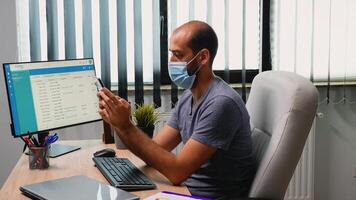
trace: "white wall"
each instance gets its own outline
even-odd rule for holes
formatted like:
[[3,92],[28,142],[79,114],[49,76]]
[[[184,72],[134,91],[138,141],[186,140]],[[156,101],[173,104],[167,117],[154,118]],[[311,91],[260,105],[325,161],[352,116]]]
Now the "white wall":
[[16,13],[15,0],[0,0],[0,25],[1,29],[0,34],[0,61],[1,65],[0,76],[0,125],[0,170],[0,185],[1,187],[8,175],[20,156],[22,147],[22,143],[18,140],[13,139],[11,135],[9,126],[10,122],[9,115],[5,85],[2,67],[2,63],[12,61],[17,61],[17,54],[16,21]]
[[[356,200],[356,178],[353,178],[352,170],[356,170],[356,86],[346,88],[346,95],[349,101],[354,101],[354,104],[346,103],[342,103],[336,104],[332,103],[340,100],[343,96],[343,87],[332,87],[330,92],[331,100],[332,102],[328,104],[324,103],[319,106],[319,112],[323,112],[324,117],[316,120],[315,157],[315,200]],[[319,89],[321,98],[322,99],[326,96],[326,88]]]
[[[0,188],[3,185],[12,169],[17,162],[22,152],[23,142],[18,138],[12,138],[10,130],[10,118],[3,72],[2,63],[9,62],[15,62],[18,60],[17,41],[16,18],[16,0],[0,0],[0,69],[0,125]],[[60,139],[96,139],[100,138],[103,131],[101,122],[78,126],[57,131],[59,132]]]

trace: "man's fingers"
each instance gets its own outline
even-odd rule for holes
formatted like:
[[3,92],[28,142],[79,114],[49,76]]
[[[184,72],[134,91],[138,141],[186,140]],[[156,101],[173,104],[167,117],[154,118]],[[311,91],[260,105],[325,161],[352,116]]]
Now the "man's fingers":
[[124,107],[129,108],[130,108],[131,104],[129,102],[124,99],[119,99],[119,101]]
[[104,109],[106,104],[105,103],[104,101],[99,101],[99,107],[100,109]]
[[129,103],[124,99],[114,94],[106,88],[104,88],[99,92],[99,96],[106,102],[106,104],[110,106],[112,110],[123,105],[127,105]]
[[102,99],[100,102],[105,102],[101,104],[106,108],[105,106],[109,107],[108,108],[108,109],[113,110],[116,108],[119,103],[120,102],[114,101],[107,96],[106,94],[101,91],[98,93],[99,95]]
[[97,92],[97,97],[100,99],[98,100],[102,100],[101,93],[99,92],[101,91]]
[[[103,88],[101,91],[110,99],[111,99],[114,104],[117,104],[118,100],[117,96],[110,91],[106,88]],[[120,97],[119,98],[120,100]]]
[[125,106],[131,105],[130,102],[129,102],[126,100],[118,96],[116,96],[116,100],[120,103]]
[[108,110],[103,109],[99,109],[99,113],[106,122],[109,122],[109,115],[107,111]]
[[112,111],[114,109],[114,105],[110,105],[112,106],[108,105],[112,102],[111,101],[109,98],[107,101],[103,99],[104,100],[99,101],[99,108],[104,109],[106,109]]

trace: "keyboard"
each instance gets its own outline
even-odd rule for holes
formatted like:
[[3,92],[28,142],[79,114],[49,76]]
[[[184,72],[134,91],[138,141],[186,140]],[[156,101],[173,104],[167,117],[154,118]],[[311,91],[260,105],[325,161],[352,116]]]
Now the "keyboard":
[[128,190],[154,189],[157,186],[153,182],[126,158],[110,157],[93,157],[93,160],[96,166],[109,182],[113,186],[121,189]]

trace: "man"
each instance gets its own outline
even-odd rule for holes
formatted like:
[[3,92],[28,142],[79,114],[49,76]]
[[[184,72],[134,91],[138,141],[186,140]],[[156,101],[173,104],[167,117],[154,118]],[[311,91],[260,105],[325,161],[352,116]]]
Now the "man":
[[[191,21],[177,28],[173,33],[170,40],[170,48],[171,54],[169,66],[169,73],[173,82],[186,89],[180,98],[169,122],[159,132],[155,138],[151,140],[137,128],[133,124],[130,119],[130,104],[125,100],[112,94],[109,90],[105,89],[98,93],[100,99],[100,113],[105,121],[114,126],[118,135],[127,147],[135,154],[148,164],[162,173],[174,184],[178,185],[184,182],[192,194],[215,199],[229,199],[241,196],[247,196],[255,170],[254,160],[252,155],[249,116],[243,102],[238,94],[220,78],[214,76],[212,69],[213,61],[217,51],[218,43],[217,37],[214,31],[208,24],[198,21]],[[174,155],[170,151],[176,147],[181,141],[185,144],[179,155]]]

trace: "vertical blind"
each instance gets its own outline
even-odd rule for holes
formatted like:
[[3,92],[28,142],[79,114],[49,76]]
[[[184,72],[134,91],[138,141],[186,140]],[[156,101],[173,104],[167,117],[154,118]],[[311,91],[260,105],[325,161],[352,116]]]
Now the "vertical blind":
[[[167,0],[80,0],[40,0],[22,1],[18,0],[17,7],[19,39],[19,61],[30,61],[68,59],[94,57],[97,74],[108,88],[117,88],[120,96],[127,98],[128,94],[128,87],[131,83],[135,88],[135,103],[143,103],[144,84],[153,84],[153,100],[157,107],[161,105],[161,91],[162,67],[167,67],[168,52],[161,53],[169,44],[169,37],[162,41],[162,36],[168,37],[176,27],[190,20],[196,19],[209,23],[217,33],[219,41],[219,49],[213,66],[213,70],[222,70],[225,81],[229,82],[230,70],[242,70],[241,77],[243,89],[243,97],[245,93],[246,69],[261,69],[261,0]],[[173,107],[178,99],[178,88],[172,83],[171,88],[171,98]]]
[[[331,82],[340,82],[345,86],[350,81],[355,81],[356,77],[356,58],[353,52],[356,52],[356,16],[355,10],[356,8],[356,1],[342,0],[290,0],[286,1],[278,0],[272,0],[271,7],[271,16],[272,28],[271,32],[272,56],[273,70],[279,70],[292,71],[302,75],[314,82],[322,82],[327,84],[327,92],[326,97],[322,100],[329,103]],[[344,90],[343,99],[334,101],[334,103],[348,101]]]
[[[259,69],[260,65],[260,25],[260,8],[261,0],[215,0],[168,0],[169,16],[168,22],[169,30],[168,35],[170,35],[175,28],[191,20],[198,20],[206,22],[212,26],[217,33],[219,44],[219,48],[214,62],[213,69],[218,70],[225,70],[226,68],[230,70],[246,68],[247,69]],[[245,60],[245,65],[243,65],[243,60]],[[246,45],[242,45],[245,41]]]
[[[246,69],[261,69],[261,63],[261,9],[262,1],[258,0],[198,0],[168,0],[168,22],[169,32],[169,36],[175,28],[191,20],[198,20],[206,22],[213,27],[218,36],[219,46],[218,51],[213,66],[213,70],[223,70],[223,79],[229,83],[230,70],[242,70],[242,75],[241,79],[242,87],[242,98],[246,100]],[[177,88],[172,85],[172,102],[175,103],[177,99]]]

